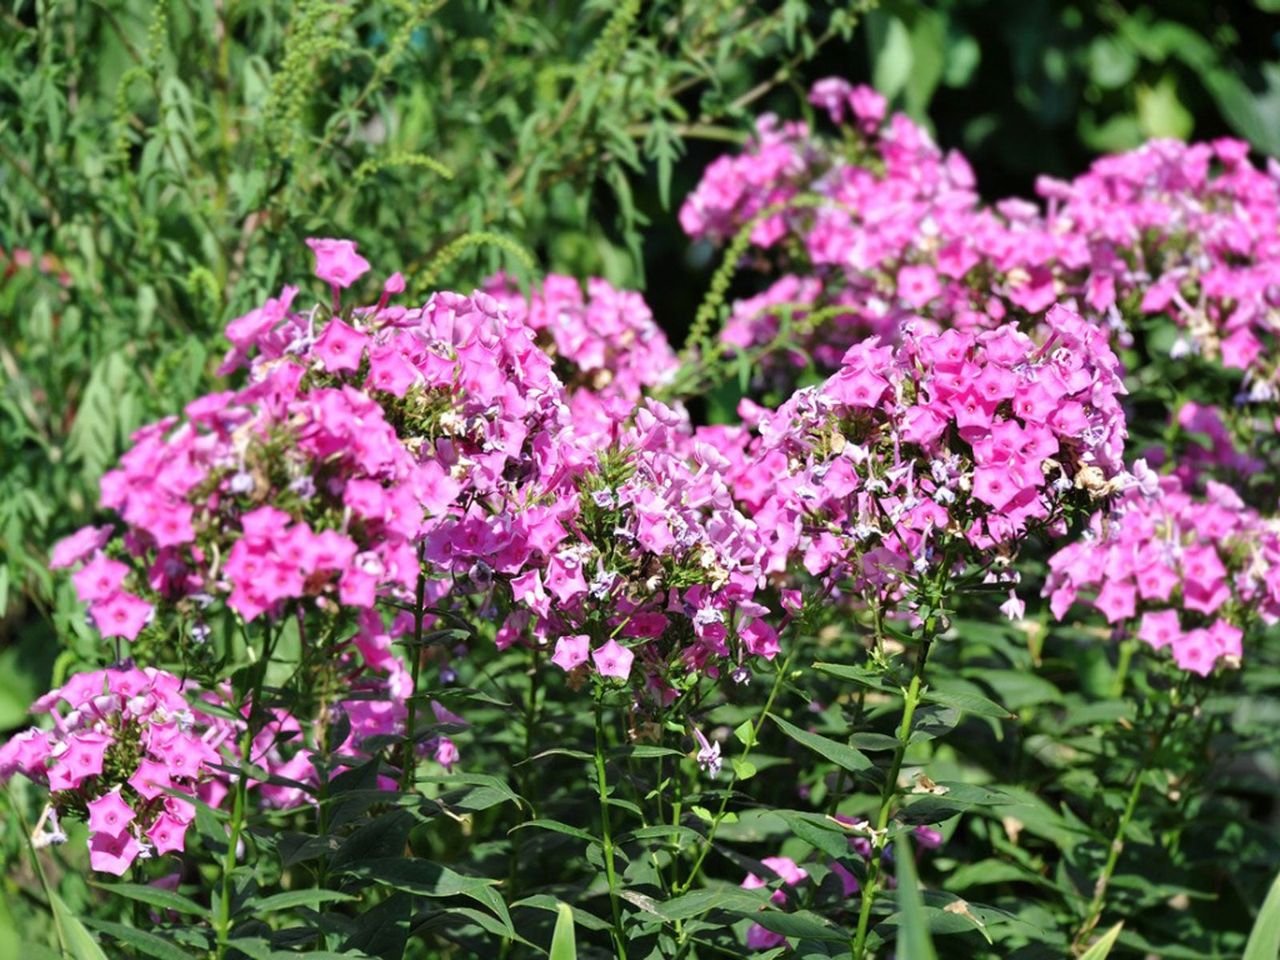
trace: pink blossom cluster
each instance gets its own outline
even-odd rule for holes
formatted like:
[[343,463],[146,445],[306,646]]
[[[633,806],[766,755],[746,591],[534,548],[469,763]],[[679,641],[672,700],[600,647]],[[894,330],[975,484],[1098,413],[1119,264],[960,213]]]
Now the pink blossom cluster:
[[798,561],[810,575],[838,580],[849,575],[860,589],[894,594],[904,583],[942,564],[990,564],[997,555],[1007,555],[1030,529],[1058,523],[1073,496],[1086,503],[1111,492],[1120,473],[1126,433],[1117,363],[1103,332],[1060,306],[1044,317],[1048,338],[1040,344],[1010,325],[984,332],[907,333],[897,349],[872,337],[848,349],[840,370],[820,386],[800,390],[776,411],[746,411],[757,422],[755,439],[731,438],[729,481],[766,542],[765,571],[782,574]]
[[[437,294],[418,310],[382,305],[319,322],[316,308],[302,314],[290,310],[296,292],[289,287],[281,297],[230,324],[231,366],[250,365],[246,387],[200,398],[187,406],[184,419],[171,418],[139,431],[119,467],[104,476],[102,504],[119,512],[126,526],[115,551],[130,563],[94,558],[77,575],[77,585],[104,634],[134,639],[145,622],[143,601],[118,589],[131,567],[136,588],[160,601],[204,605],[219,597],[247,620],[303,599],[321,609],[372,609],[382,595],[410,596],[419,576],[418,550],[424,551],[437,577],[471,573],[476,563],[494,560],[502,570],[517,571],[538,548],[530,539],[548,510],[533,506],[568,470],[572,446],[558,441],[566,416],[559,384],[527,328],[510,319],[491,298]],[[101,545],[102,531],[82,531],[55,551],[59,562],[74,562]],[[434,600],[447,588],[439,580],[428,592]]]
[[[1054,302],[1067,302],[1093,322],[1116,329],[1144,325],[1149,315],[1169,317],[1182,330],[1173,354],[1197,353],[1245,374],[1242,396],[1257,401],[1277,397],[1275,314],[1280,305],[1280,166],[1252,167],[1244,142],[1225,139],[1199,145],[1157,139],[1130,153],[1102,158],[1085,174],[1069,182],[1043,177],[1036,183],[1040,202],[1009,198],[990,207],[979,204],[970,167],[960,154],[937,149],[925,131],[901,114],[888,117],[880,95],[835,78],[816,83],[809,98],[839,125],[836,139],[764,116],[756,137],[742,153],[715,160],[681,210],[681,223],[692,236],[723,242],[768,207],[803,196],[822,202],[795,205],[756,224],[751,238],[783,276],[758,297],[736,303],[722,337],[737,348],[770,343],[787,313],[797,323],[791,337],[822,367],[833,369],[846,348],[870,332],[888,337],[919,321],[968,330],[1039,315]],[[816,307],[830,308],[815,329],[804,328],[804,315]]]
[[[74,577],[90,604],[133,605],[118,635],[133,640],[158,613],[203,628],[209,606],[222,602],[248,622],[298,608],[318,616],[369,615],[387,603],[412,600],[420,575],[428,607],[472,601],[484,610],[504,602],[516,604],[497,640],[553,645],[555,662],[569,670],[589,660],[602,675],[627,677],[639,642],[687,632],[696,644],[652,644],[646,662],[700,669],[713,657],[774,654],[777,640],[753,596],[763,577],[754,525],[735,508],[713,447],[696,442],[684,411],[641,399],[641,390],[668,375],[673,358],[640,298],[593,282],[587,297],[557,281],[509,311],[490,295],[435,294],[420,308],[390,304],[404,283],[393,275],[375,306],[342,309],[340,292],[368,266],[346,241],[316,241],[317,274],[330,283],[339,311],[296,309],[294,287],[229,324],[226,371],[248,370],[244,387],[196,399],[179,417],[140,430],[118,468],[104,476],[102,504],[122,516],[123,532],[87,527],[55,548],[60,564],[84,564]],[[558,357],[584,382],[569,395],[555,372]],[[102,633],[112,635],[114,620],[90,606]],[[598,641],[590,653],[581,648],[586,635]],[[538,345],[549,337],[555,358]]]
[[646,390],[668,382],[679,364],[668,340],[643,298],[636,292],[617,289],[601,278],[588,279],[585,291],[573,277],[551,274],[524,296],[509,277],[499,274],[487,283],[484,290],[498,300],[512,318],[534,330],[539,345],[554,359],[556,371],[567,387],[572,418],[580,433],[593,423],[598,434],[610,439],[614,423],[627,415]]
[[[726,240],[752,219],[759,217],[769,208],[783,204],[795,197],[810,177],[813,164],[820,158],[809,154],[809,131],[806,124],[798,122],[780,122],[775,115],[765,114],[757,121],[755,137],[746,154],[720,156],[706,170],[701,182],[685,201],[679,213],[680,224],[689,235]],[[760,219],[752,231],[752,242],[765,247],[772,245],[787,231],[786,221],[780,212]]]
[[[89,614],[103,637],[133,640],[154,615],[154,606],[142,597],[126,588],[131,578],[131,566],[111,557],[103,550],[111,536],[111,528],[87,526],[59,542],[51,553],[50,566],[53,570],[78,566],[72,578],[78,599],[88,607]],[[145,592],[145,586],[138,581],[136,589]]]
[[32,705],[32,713],[49,715],[53,729],[32,728],[15,736],[0,748],[0,783],[19,773],[50,789],[50,802],[36,837],[42,843],[66,841],[59,819],[69,814],[88,822],[90,863],[94,870],[120,875],[138,858],[182,851],[196,808],[185,796],[216,807],[226,793],[225,777],[211,765],[222,762],[220,749],[234,751],[238,725],[220,715],[202,712],[190,686],[172,674],[150,667],[108,669],[74,675],[65,685],[42,696]]
[[1045,586],[1054,616],[1062,620],[1075,603],[1087,600],[1121,635],[1136,636],[1155,650],[1168,649],[1180,668],[1205,677],[1218,666],[1239,666],[1244,631],[1257,622],[1271,624],[1280,618],[1280,528],[1245,505],[1233,488],[1209,480],[1205,497],[1192,496],[1175,476],[1157,477],[1140,464],[1134,470],[1135,483],[1111,509],[1093,516],[1086,537],[1063,548],[1050,559],[1050,575]]
[[[752,656],[771,659],[778,650],[778,634],[765,618],[771,611],[756,597],[763,584],[763,550],[757,525],[737,508],[722,472],[729,464],[713,446],[694,437],[684,413],[647,398],[621,430],[618,443],[602,452],[596,466],[583,474],[572,536],[552,558],[545,573],[532,572],[512,583],[513,596],[528,608],[512,616],[522,620],[530,610],[536,617],[532,628],[548,637],[559,633],[552,662],[569,671],[586,662],[588,633],[608,636],[603,662],[600,649],[591,655],[600,674],[625,676],[637,651],[656,690],[667,695],[669,676],[693,670],[717,671],[726,658],[739,671]],[[627,641],[631,649],[616,651],[617,637]]]

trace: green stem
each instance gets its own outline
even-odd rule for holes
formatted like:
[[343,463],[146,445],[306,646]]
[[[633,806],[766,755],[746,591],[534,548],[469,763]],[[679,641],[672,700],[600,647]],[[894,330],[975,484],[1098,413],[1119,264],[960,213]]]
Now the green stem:
[[538,649],[535,644],[530,650],[530,687],[526,704],[525,717],[525,758],[530,758],[533,754],[534,731],[537,723],[537,702],[539,694],[539,686],[540,672],[538,658]]
[[417,700],[423,652],[422,647],[425,613],[425,574],[422,568],[424,557],[424,547],[420,546],[418,555],[419,571],[415,592],[414,615],[414,628],[411,664],[411,690],[407,705],[406,726],[406,739],[402,764],[401,791],[406,793],[415,785],[417,760],[416,728]]
[[1131,638],[1121,642],[1117,667],[1112,686],[1111,693],[1112,698],[1119,698],[1123,696],[1129,669],[1136,646],[1136,640]]
[[[684,775],[681,762],[677,760],[673,765],[672,782],[676,793],[671,804],[671,823],[674,828],[678,828],[681,824],[684,800]],[[680,874],[680,844],[678,831],[673,829],[673,842],[671,858],[672,878],[670,888],[673,893],[679,890],[681,885]],[[677,935],[683,935],[683,919],[676,919],[676,926]]]
[[239,707],[242,711],[247,702],[249,710],[240,744],[241,767],[236,780],[227,846],[222,865],[218,915],[216,921],[216,960],[224,960],[228,949],[231,927],[231,905],[236,864],[236,852],[244,832],[247,806],[248,770],[252,763],[253,744],[264,712],[261,703],[266,674],[274,649],[277,634],[268,624],[264,640],[262,657],[253,667],[249,691]]
[[623,927],[614,855],[614,848],[611,831],[604,749],[605,744],[603,714],[603,698],[601,692],[597,690],[595,708],[595,767],[600,808],[603,858],[605,864],[613,923],[612,934],[615,944],[615,956],[620,960],[626,960],[626,938]]
[[904,694],[904,710],[898,733],[898,742],[882,790],[864,883],[862,884],[858,923],[850,948],[852,960],[861,960],[865,956],[866,942],[873,902],[880,885],[880,873],[883,850],[885,846],[887,830],[898,787],[898,779],[909,742],[914,714],[920,699],[924,670],[933,637],[933,617],[927,621],[922,647],[909,684]]
[[56,893],[50,882],[19,803],[6,784],[3,791],[22,832],[31,860],[47,899],[49,912],[55,917],[54,928],[61,954],[64,958],[72,956],[63,928],[63,924],[56,919],[56,908],[54,904]]
[[758,741],[765,719],[768,715],[788,673],[794,656],[793,651],[778,670],[774,683],[763,708],[753,722],[752,735],[747,743],[744,743],[741,753],[718,809],[712,819],[711,825],[686,879],[675,887],[676,894],[682,894],[688,891],[696,879],[702,865],[712,846],[718,829],[726,814],[728,802],[739,779],[738,770],[747,759],[754,744]]
[[1178,713],[1182,689],[1180,685],[1171,691],[1171,707],[1160,729],[1155,736],[1149,748],[1142,751],[1140,764],[1134,775],[1124,810],[1117,825],[1109,845],[1108,855],[1103,870],[1095,884],[1093,896],[1086,911],[1085,918],[1071,942],[1078,951],[1101,918],[1109,884],[1124,848],[1124,838],[1136,809],[1144,779],[1154,760]]
[[1073,942],[1079,946],[1099,922],[1104,905],[1106,892],[1124,845],[1123,838],[1137,806],[1146,769],[1144,765],[1135,777],[1127,799],[1126,805],[1110,843],[1108,857],[1103,870],[1095,885],[1094,894],[1087,911],[1085,920],[1079,929]]

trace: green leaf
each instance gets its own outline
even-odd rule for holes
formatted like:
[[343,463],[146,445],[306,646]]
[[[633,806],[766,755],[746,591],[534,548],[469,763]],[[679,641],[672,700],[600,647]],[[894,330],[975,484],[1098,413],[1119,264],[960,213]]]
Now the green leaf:
[[763,895],[729,886],[723,886],[692,891],[658,905],[662,916],[670,920],[686,920],[697,917],[716,909],[724,910],[743,916],[754,916],[766,902]]
[[[1105,960],[1109,955],[1123,927],[1123,921],[1112,927],[1081,956],[1080,960]],[[1274,960],[1275,951],[1267,960]],[[1246,955],[1245,960],[1256,960]],[[1260,960],[1261,955],[1255,959]]]
[[59,938],[70,960],[107,960],[106,956],[95,939],[70,910],[62,899],[48,886],[46,889]]
[[772,812],[783,819],[795,835],[815,848],[834,858],[846,857],[850,855],[849,834],[838,827],[829,819],[819,814],[788,810],[776,810]]
[[1261,89],[1253,90],[1234,71],[1227,69],[1214,69],[1204,77],[1204,81],[1223,116],[1237,134],[1249,140],[1255,148],[1269,154],[1280,154],[1280,130],[1273,121],[1280,106],[1280,64],[1264,63],[1261,67]]
[[968,784],[943,781],[935,784],[935,788],[946,792],[909,794],[910,802],[900,811],[899,818],[902,822],[915,825],[941,822],[959,813],[981,806],[1005,806],[1015,802],[1015,798],[1006,793]]
[[1190,135],[1194,126],[1194,117],[1178,98],[1175,79],[1172,73],[1165,73],[1155,86],[1138,85],[1136,96],[1138,124],[1148,137],[1167,137],[1184,139]]
[[1280,874],[1271,886],[1250,934],[1242,960],[1275,960],[1280,953]]
[[886,683],[880,675],[862,666],[839,664],[827,662],[815,662],[813,666],[816,671],[844,680],[848,680],[867,688],[886,693],[900,693],[899,688]]
[[281,911],[303,906],[313,907],[328,902],[357,900],[354,896],[334,891],[315,889],[303,889],[283,892],[246,904],[245,911],[257,916],[264,916],[274,912]]
[[405,892],[396,892],[372,908],[363,912],[353,921],[351,934],[341,947],[345,951],[358,951],[381,960],[402,960],[410,930],[410,921],[413,911],[413,897]]
[[573,912],[569,905],[562,902],[557,904],[557,919],[553,933],[549,954],[549,960],[577,960],[576,942]]
[[790,937],[820,941],[849,942],[850,933],[816,913],[806,910],[787,912],[768,910],[757,914],[755,919],[762,927],[775,933]]
[[487,878],[465,876],[434,862],[417,859],[388,858],[364,862],[348,868],[346,872],[373,880],[381,884],[428,897],[471,896],[478,890],[494,886],[498,882]]
[[121,943],[127,944],[140,953],[158,960],[190,960],[191,952],[156,934],[121,924],[92,918],[85,918],[88,923]]
[[662,824],[657,824],[646,827],[642,827],[626,833],[619,836],[617,843],[658,839],[674,842],[680,841],[688,843],[696,843],[701,841],[703,835],[690,827]]
[[600,843],[598,839],[586,830],[553,820],[540,818],[522,822],[512,827],[509,833],[513,833],[518,830],[529,828],[542,829],[574,837],[588,843]]
[[160,908],[196,916],[209,917],[209,909],[178,893],[149,885],[126,883],[93,883],[99,888],[109,893],[135,900]]
[[936,960],[936,955],[924,914],[924,906],[915,869],[914,852],[905,836],[900,837],[895,846],[896,855],[895,859],[898,885],[897,897],[901,920],[895,945],[895,954],[898,960]]
[[[331,866],[336,869],[365,860],[395,857],[402,854],[416,819],[408,810],[396,809],[379,816],[358,828],[343,840],[333,857]],[[302,844],[287,860],[286,864],[315,856],[315,847],[332,843],[334,838],[316,838]]]
[[671,756],[681,757],[685,755],[679,751],[671,748],[648,744],[638,744],[634,745],[628,745],[612,748],[609,752],[610,757],[616,757],[640,759],[652,759]]
[[773,713],[769,717],[792,739],[809,749],[818,753],[847,771],[856,772],[870,769],[873,765],[862,753],[853,747],[804,730],[782,719]]
[[346,868],[346,873],[366,878],[392,888],[429,897],[466,896],[489,908],[510,928],[511,922],[506,906],[501,897],[494,889],[498,882],[487,878],[463,875],[444,866],[427,860],[392,857],[360,862]]
[[516,762],[513,766],[518,766],[553,756],[563,756],[582,761],[590,761],[594,759],[594,755],[583,751],[565,748],[551,748]]
[[945,885],[949,890],[964,890],[979,886],[1018,882],[1036,884],[1054,889],[1053,883],[1023,865],[999,859],[991,858],[959,866],[946,878]]
[[976,694],[965,692],[927,689],[921,697],[924,701],[954,708],[966,713],[998,719],[1009,719],[1017,717],[991,699]]
[[875,24],[878,20],[880,29],[870,32],[880,34],[879,42],[872,40],[875,45],[873,56],[873,82],[875,87],[888,98],[893,98],[906,86],[911,76],[914,58],[911,35],[903,21],[894,16],[886,17],[877,13],[868,18],[869,24]]
[[[561,902],[546,894],[537,894],[514,902],[511,906],[513,910],[522,908],[543,910],[549,912],[558,913]],[[611,929],[611,923],[577,907],[571,907],[576,924],[590,930],[601,931],[607,931]]]
[[735,775],[739,781],[744,781],[752,778],[757,773],[757,768],[750,761],[738,758],[732,758],[731,762]]

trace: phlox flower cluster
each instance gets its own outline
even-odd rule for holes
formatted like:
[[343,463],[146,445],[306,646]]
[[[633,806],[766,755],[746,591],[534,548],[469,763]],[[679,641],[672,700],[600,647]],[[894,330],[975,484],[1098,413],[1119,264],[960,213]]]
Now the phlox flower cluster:
[[[767,208],[803,195],[823,202],[795,206],[757,222],[750,237],[781,275],[762,295],[736,303],[722,337],[738,349],[771,342],[788,313],[796,323],[791,339],[827,370],[837,366],[844,349],[868,333],[894,338],[909,322],[927,322],[966,330],[1037,316],[1054,302],[1067,302],[1093,323],[1120,330],[1143,323],[1148,316],[1167,316],[1182,330],[1173,354],[1195,353],[1244,374],[1241,399],[1270,400],[1277,397],[1275,323],[1280,299],[1280,166],[1259,170],[1249,162],[1246,143],[1225,139],[1198,145],[1158,139],[1126,154],[1104,157],[1073,182],[1040,177],[1037,202],[1012,198],[988,207],[979,202],[971,169],[960,153],[939,150],[923,129],[901,114],[888,117],[882,96],[834,77],[814,85],[809,98],[837,124],[838,138],[813,134],[802,125],[780,125],[772,116],[761,117],[756,137],[742,153],[713,161],[680,213],[688,234],[722,243]],[[805,314],[818,307],[829,308],[815,328],[804,327]]]
[[614,423],[627,415],[646,390],[667,382],[674,374],[679,362],[668,340],[643,298],[636,292],[617,289],[601,278],[588,279],[585,291],[573,277],[551,274],[524,295],[505,274],[496,276],[487,283],[484,291],[497,299],[513,319],[528,326],[535,334],[537,343],[554,359],[555,369],[567,389],[572,419],[579,433],[586,433],[591,425],[606,440],[612,437]]
[[1084,538],[1063,548],[1050,559],[1050,575],[1045,586],[1054,616],[1063,620],[1076,602],[1086,602],[1099,611],[1121,636],[1136,636],[1155,650],[1169,650],[1178,667],[1205,677],[1219,666],[1238,666],[1243,655],[1242,642],[1245,630],[1256,622],[1272,624],[1280,617],[1280,529],[1244,504],[1232,488],[1210,480],[1204,497],[1190,495],[1175,476],[1157,477],[1141,465],[1134,468],[1137,481],[1108,511],[1096,513]]
[[776,411],[748,411],[756,421],[757,436],[738,447],[727,473],[735,495],[764,534],[766,572],[785,573],[798,561],[810,575],[836,580],[852,577],[859,590],[892,595],[907,581],[943,566],[986,565],[1010,554],[1027,531],[1059,522],[1072,499],[1088,503],[1115,490],[1126,436],[1117,361],[1101,331],[1057,306],[1044,318],[1049,337],[1040,344],[1010,325],[983,332],[906,333],[898,349],[871,338],[847,350],[841,369],[820,386],[802,389]]
[[[230,325],[231,367],[249,364],[248,385],[188,404],[184,419],[171,418],[137,432],[119,467],[104,476],[102,504],[119,512],[126,528],[110,549],[125,562],[93,556],[77,574],[77,587],[105,635],[117,628],[112,612],[121,604],[120,581],[195,616],[217,598],[249,622],[289,601],[305,600],[322,609],[372,610],[381,596],[411,596],[419,575],[420,549],[439,575],[488,575],[486,560],[514,572],[538,549],[530,537],[548,513],[532,506],[568,465],[561,456],[571,448],[556,441],[566,415],[560,386],[527,328],[506,317],[492,298],[436,294],[423,308],[373,307],[319,321],[316,308],[301,315],[290,308],[296,292],[288,287],[283,295]],[[101,532],[83,531],[58,549],[59,559],[70,564],[101,545]],[[146,621],[137,614],[119,634],[133,640]],[[439,582],[428,591],[434,601],[446,588]]]
[[[340,292],[368,267],[348,241],[316,241],[317,275],[331,284],[336,309],[296,309],[293,286],[229,325],[225,372],[247,371],[243,387],[199,398],[177,416],[139,430],[119,466],[102,479],[102,505],[119,513],[123,528],[85,528],[54,549],[59,566],[79,566],[72,578],[103,635],[133,640],[152,622],[158,639],[175,621],[198,642],[221,603],[249,623],[297,609],[313,618],[312,636],[335,634],[324,623],[356,623],[357,674],[394,698],[407,686],[402,663],[373,639],[404,635],[404,614],[384,625],[383,608],[412,601],[420,583],[427,608],[473,602],[480,611],[514,604],[497,637],[500,647],[518,641],[546,645],[565,670],[588,664],[601,675],[627,679],[640,644],[653,640],[643,659],[655,678],[668,668],[703,669],[711,658],[774,655],[778,642],[753,594],[762,581],[755,527],[734,507],[713,448],[696,442],[685,413],[639,397],[668,374],[675,359],[640,298],[597,283],[565,292],[563,283],[544,286],[513,314],[494,296],[437,293],[418,309],[390,304],[404,282],[394,275],[372,307],[342,308]],[[268,762],[287,764],[289,778],[306,783],[311,756],[282,717]],[[380,712],[377,733],[393,733],[403,718],[402,710]],[[444,737],[433,746],[441,762],[452,762],[457,750]],[[568,393],[556,372],[557,363],[578,384]],[[369,700],[346,711],[370,716]]]
[[136,859],[182,851],[195,813],[194,799],[216,807],[226,793],[225,776],[212,765],[222,763],[221,750],[234,751],[239,725],[220,713],[202,712],[190,686],[171,674],[151,668],[107,669],[74,675],[65,685],[42,696],[32,707],[32,713],[49,715],[53,729],[32,728],[19,734],[0,748],[0,783],[19,773],[50,789],[50,801],[35,838],[41,843],[65,841],[60,819],[68,815],[88,821],[90,864],[96,870],[121,876]]
[[[658,689],[669,695],[668,678],[695,670],[717,671],[727,657],[738,671],[751,656],[773,657],[778,649],[777,633],[764,617],[770,612],[755,595],[763,585],[762,548],[757,525],[738,509],[722,475],[727,463],[713,446],[694,437],[685,414],[648,398],[621,429],[618,443],[600,453],[596,466],[581,476],[577,511],[571,525],[576,534],[552,559],[545,574],[534,573],[512,583],[514,597],[537,616],[533,630],[560,634],[552,661],[569,671],[586,662],[586,635],[629,638]],[[593,656],[599,672],[609,675],[598,650]],[[629,650],[621,661],[629,668],[632,654]]]

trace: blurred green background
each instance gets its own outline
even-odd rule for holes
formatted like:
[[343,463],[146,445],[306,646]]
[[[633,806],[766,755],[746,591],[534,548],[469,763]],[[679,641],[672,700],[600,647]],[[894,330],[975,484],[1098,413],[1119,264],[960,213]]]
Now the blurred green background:
[[1128,149],[1153,136],[1247,138],[1259,154],[1280,154],[1280,4],[1274,0],[1063,3],[1045,0],[850,3],[699,0],[524,2],[481,0],[361,4],[227,0],[195,5],[137,0],[46,0],[10,3],[0,15],[0,646],[0,731],[14,728],[57,665],[98,654],[66,582],[45,570],[49,544],[94,516],[97,477],[119,456],[129,432],[214,386],[221,326],[285,283],[309,278],[308,234],[354,237],[375,267],[370,286],[399,268],[416,295],[433,286],[471,287],[500,267],[526,280],[551,269],[643,289],[659,320],[678,342],[705,290],[717,254],[682,237],[674,212],[707,163],[743,139],[759,111],[807,116],[804,92],[813,80],[834,74],[872,83],[971,160],[986,198],[1030,193],[1037,173],[1072,176],[1100,152]]

